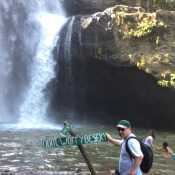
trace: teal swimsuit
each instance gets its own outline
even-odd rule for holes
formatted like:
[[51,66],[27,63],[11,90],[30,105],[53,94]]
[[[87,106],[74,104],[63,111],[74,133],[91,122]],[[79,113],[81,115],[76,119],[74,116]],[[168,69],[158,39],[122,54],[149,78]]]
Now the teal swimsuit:
[[175,154],[172,154],[171,159],[174,160],[175,160]]

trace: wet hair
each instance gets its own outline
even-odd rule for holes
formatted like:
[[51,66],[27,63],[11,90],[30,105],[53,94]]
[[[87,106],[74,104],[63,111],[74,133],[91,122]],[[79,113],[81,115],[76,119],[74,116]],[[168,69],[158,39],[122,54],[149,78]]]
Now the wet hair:
[[156,137],[155,136],[155,132],[152,128],[150,131],[150,135],[155,139]]
[[166,142],[163,142],[162,146],[164,149],[168,149],[166,148],[170,145]]

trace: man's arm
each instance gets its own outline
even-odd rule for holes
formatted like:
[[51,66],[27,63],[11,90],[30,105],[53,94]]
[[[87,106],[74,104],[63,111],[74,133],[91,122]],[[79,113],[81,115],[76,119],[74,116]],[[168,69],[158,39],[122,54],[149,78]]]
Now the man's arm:
[[143,157],[143,152],[142,154],[140,143],[139,144],[138,140],[134,139],[131,138],[128,142],[128,145],[131,151],[134,156],[133,162],[134,161],[133,165],[131,169],[130,175],[136,175],[136,172],[139,167],[140,167]]
[[172,149],[168,146],[167,149],[168,153],[172,155],[173,154],[174,154]]
[[144,156],[138,156],[140,157],[135,157],[133,166],[132,166],[130,175],[136,175],[136,172],[142,161],[143,157]]
[[108,139],[109,142],[115,145],[121,145],[121,144],[123,141],[119,139],[114,139],[110,134],[106,133],[106,135]]

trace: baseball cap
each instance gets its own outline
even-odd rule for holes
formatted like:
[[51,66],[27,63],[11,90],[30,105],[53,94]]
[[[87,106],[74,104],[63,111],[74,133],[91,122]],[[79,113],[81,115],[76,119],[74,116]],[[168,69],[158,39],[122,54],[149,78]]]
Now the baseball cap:
[[127,120],[120,120],[116,126],[116,127],[123,128],[131,128],[131,123]]

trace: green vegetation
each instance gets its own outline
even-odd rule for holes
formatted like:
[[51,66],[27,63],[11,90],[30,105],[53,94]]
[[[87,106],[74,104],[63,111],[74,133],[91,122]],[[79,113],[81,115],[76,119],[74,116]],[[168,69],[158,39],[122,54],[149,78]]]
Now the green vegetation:
[[155,31],[157,29],[163,27],[165,27],[165,24],[162,22],[160,22],[154,19],[155,20],[150,20],[149,18],[145,18],[140,22],[139,22],[134,31],[134,29],[129,29],[131,30],[127,33],[125,33],[125,36],[128,37],[134,37],[138,38],[146,36],[151,33]]
[[141,70],[153,75],[158,79],[157,84],[162,87],[171,87],[175,88],[175,83],[174,60],[174,36],[173,27],[174,27],[166,18],[166,14],[168,17],[169,13],[161,13],[164,15],[158,15],[160,14],[155,12],[153,13],[147,13],[140,11],[136,9],[130,12],[128,7],[128,10],[122,11],[115,11],[115,16],[116,28],[119,35],[120,41],[120,45],[121,49],[120,52],[125,60],[127,56],[129,61],[137,66]]
[[[123,39],[140,38],[148,36],[156,32],[164,29],[168,27],[167,26],[163,21],[157,19],[155,13],[148,14],[144,13],[137,11],[139,12],[134,13],[120,12],[116,12],[116,23],[118,27],[119,25],[119,32],[123,38]],[[157,35],[155,41],[157,45],[159,45],[160,37],[158,36]]]
[[[134,37],[135,38],[139,38],[147,36],[152,33],[156,31],[158,29],[162,29],[168,27],[161,21],[159,21],[154,18],[152,18],[148,16],[149,17],[146,17],[139,21],[136,25],[137,26],[131,27],[128,31],[124,31],[124,38],[130,38]],[[156,42],[158,45],[158,39],[157,37]]]

